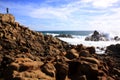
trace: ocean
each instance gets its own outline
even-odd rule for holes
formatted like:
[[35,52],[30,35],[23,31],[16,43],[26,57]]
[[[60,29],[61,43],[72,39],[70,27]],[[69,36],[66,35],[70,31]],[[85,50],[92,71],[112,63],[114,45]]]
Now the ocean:
[[48,34],[66,34],[73,35],[82,36],[86,36],[94,32],[92,31],[40,31],[45,34],[47,33]]
[[[56,36],[61,34],[70,35],[74,38],[64,37],[58,37],[59,39],[73,45],[83,44],[85,46],[94,46],[96,48],[96,52],[99,54],[103,54],[106,48],[108,46],[112,44],[120,44],[120,40],[118,41],[113,40],[113,39],[115,36],[119,36],[119,34],[115,34],[111,32],[107,33],[109,32],[104,32],[100,31],[99,33],[107,35],[107,38],[110,40],[106,41],[86,41],[85,38],[92,35],[94,31],[39,31],[46,35],[49,35]],[[101,48],[104,49],[104,50],[101,50]]]

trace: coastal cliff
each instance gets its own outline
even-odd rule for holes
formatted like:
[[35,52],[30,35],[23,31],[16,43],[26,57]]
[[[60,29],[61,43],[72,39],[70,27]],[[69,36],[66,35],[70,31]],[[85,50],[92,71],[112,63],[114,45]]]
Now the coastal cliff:
[[[43,35],[42,33],[33,31],[26,27],[15,21],[15,17],[11,14],[1,14],[0,12],[0,80],[120,80],[120,74],[119,76],[120,71],[119,67],[114,64],[116,60],[110,58],[113,56],[105,55],[97,55],[94,47],[87,47],[81,44],[82,45],[71,45],[56,38],[49,35]],[[113,69],[114,65],[116,67]]]

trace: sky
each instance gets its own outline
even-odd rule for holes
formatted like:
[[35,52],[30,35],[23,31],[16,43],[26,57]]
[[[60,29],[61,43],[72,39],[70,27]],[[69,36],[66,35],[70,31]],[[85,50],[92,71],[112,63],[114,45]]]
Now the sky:
[[8,6],[9,10],[9,13],[13,14],[15,17],[16,21],[27,27],[28,27],[33,30],[40,31],[44,31],[63,30],[96,30],[109,31],[113,31],[115,32],[120,30],[120,0],[0,0],[0,13],[6,13],[6,9]]

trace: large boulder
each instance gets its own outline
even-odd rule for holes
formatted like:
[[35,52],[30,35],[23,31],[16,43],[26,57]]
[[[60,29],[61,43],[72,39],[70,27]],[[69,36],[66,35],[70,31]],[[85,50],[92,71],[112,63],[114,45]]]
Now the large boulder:
[[72,49],[69,51],[68,52],[65,56],[69,59],[79,58],[77,57],[79,57],[79,53],[76,51],[78,50]]
[[0,14],[0,21],[3,22],[14,23],[15,21],[15,19],[13,15],[11,14]]
[[103,77],[107,78],[106,73],[106,71],[105,73],[103,69],[104,65],[101,64],[100,61],[94,58],[86,57],[81,57],[80,60],[69,61],[68,64],[69,62],[69,66],[68,77],[72,80],[81,80],[81,78],[84,80],[103,80],[105,79],[100,79],[97,77]]
[[120,44],[117,44],[113,45],[107,46],[106,53],[107,53],[110,54],[108,53],[120,54]]
[[53,64],[49,62],[50,63],[45,63],[41,68],[42,71],[46,74],[52,77],[55,77],[55,74],[56,70]]
[[81,56],[85,57],[89,57],[90,55],[89,51],[85,50],[81,50],[81,52],[79,54],[80,58]]
[[68,65],[64,63],[57,62],[55,65],[56,71],[56,80],[66,80],[67,79],[68,71]]

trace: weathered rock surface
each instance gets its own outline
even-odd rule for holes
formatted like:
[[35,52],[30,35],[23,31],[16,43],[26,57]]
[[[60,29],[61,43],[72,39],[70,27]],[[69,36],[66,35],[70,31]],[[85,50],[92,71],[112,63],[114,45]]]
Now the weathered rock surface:
[[[120,74],[119,76],[120,70],[119,63],[115,64],[114,62],[118,61],[114,58],[110,56],[109,57],[95,54],[95,48],[93,47],[86,47],[81,44],[82,45],[71,45],[62,41],[57,38],[53,37],[49,35],[43,35],[42,33],[36,32],[33,31],[22,25],[21,25],[17,22],[15,22],[15,19],[13,15],[9,14],[0,14],[0,80],[120,80]],[[114,56],[118,59],[120,58],[119,56]]]
[[108,38],[105,36],[107,35],[101,34],[97,31],[94,31],[94,33],[92,35],[85,38],[86,41],[108,41]]

